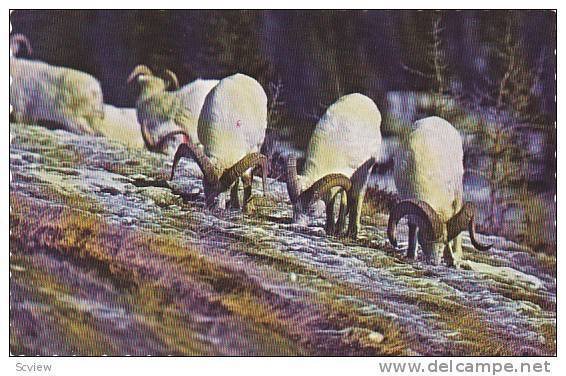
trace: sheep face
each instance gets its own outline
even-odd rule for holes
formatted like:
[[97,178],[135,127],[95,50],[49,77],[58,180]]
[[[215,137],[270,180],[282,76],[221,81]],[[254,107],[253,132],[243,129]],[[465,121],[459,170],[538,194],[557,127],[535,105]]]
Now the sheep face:
[[421,245],[425,261],[426,262],[433,265],[439,265],[442,259],[445,254],[445,251],[449,244],[445,237],[432,241],[430,241],[419,235],[419,242]]

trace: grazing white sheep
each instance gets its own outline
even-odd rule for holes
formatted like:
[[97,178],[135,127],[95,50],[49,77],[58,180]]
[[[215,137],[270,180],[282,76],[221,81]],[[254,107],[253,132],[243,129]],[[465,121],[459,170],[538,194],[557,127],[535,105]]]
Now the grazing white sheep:
[[198,135],[203,147],[198,147],[193,144],[181,144],[174,157],[171,179],[173,179],[176,166],[181,157],[191,157],[197,162],[203,173],[203,183],[207,207],[212,205],[220,195],[220,208],[225,206],[225,191],[231,190],[230,205],[236,209],[240,206],[238,196],[238,185],[240,177],[244,185],[244,211],[250,198],[253,178],[253,168],[260,166],[263,174],[263,187],[265,195],[266,157],[259,152],[264,139],[267,126],[267,97],[262,87],[254,78],[241,74],[235,74],[221,80],[208,94],[201,111],[198,124]]
[[289,159],[287,188],[294,210],[294,222],[306,224],[308,211],[315,201],[322,198],[326,204],[326,234],[341,234],[345,226],[346,204],[346,196],[342,193],[342,197],[338,222],[334,223],[334,206],[337,195],[341,188],[347,191],[347,205],[349,213],[348,236],[356,238],[360,223],[361,211],[367,185],[368,176],[380,153],[381,143],[381,115],[375,103],[369,98],[361,94],[356,93],[343,96],[339,100],[329,107],[318,123],[313,133],[307,150],[304,171],[301,175],[297,175],[296,162],[294,156]]
[[10,88],[10,101],[13,108],[13,117],[16,122],[31,123],[42,121],[55,123],[70,131],[81,134],[94,134],[93,123],[102,119],[104,115],[102,90],[98,81],[90,75],[73,69],[54,66],[41,62],[16,57],[23,42],[31,53],[31,46],[25,37],[20,34],[15,34],[10,41],[10,74],[12,81]]
[[463,148],[460,134],[450,123],[440,117],[429,117],[416,122],[413,130],[405,141],[395,157],[394,177],[400,200],[391,211],[388,226],[388,236],[392,245],[397,246],[395,234],[398,221],[407,215],[409,222],[409,246],[407,252],[409,259],[416,256],[417,236],[426,260],[437,265],[443,256],[448,265],[457,266],[462,257],[462,247],[461,232],[468,228],[472,243],[477,249],[486,250],[491,246],[480,244],[475,237],[474,213],[475,209],[472,203],[463,201]]
[[140,130],[140,126],[137,120],[136,109],[134,108],[120,108],[110,105],[104,104],[104,119],[95,123],[94,126],[95,131],[109,139],[121,142],[123,144],[131,148],[144,148],[145,144]]
[[[197,80],[184,86],[180,90],[176,75],[171,70],[165,70],[164,78],[158,77],[145,65],[137,65],[129,76],[128,84],[137,78],[141,91],[136,104],[138,120],[141,126],[142,132],[147,148],[152,151],[171,154],[177,149],[180,143],[189,143],[199,144],[197,128],[199,115],[206,96],[218,82],[217,80]],[[176,90],[168,91],[171,87]]]
[[175,77],[170,71],[166,71],[167,79],[157,77],[147,66],[137,65],[126,81],[130,83],[137,79],[140,89],[140,93],[136,103],[137,117],[146,147],[151,151],[172,155],[180,144],[193,142],[184,128],[183,124],[188,123],[193,115],[184,106],[174,92],[166,91],[171,86],[179,87]]

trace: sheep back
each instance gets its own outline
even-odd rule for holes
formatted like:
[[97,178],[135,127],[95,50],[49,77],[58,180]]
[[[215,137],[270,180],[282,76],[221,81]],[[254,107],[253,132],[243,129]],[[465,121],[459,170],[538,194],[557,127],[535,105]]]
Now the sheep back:
[[68,68],[54,67],[58,72],[58,89],[57,104],[66,115],[85,118],[91,122],[95,118],[102,118],[104,112],[102,90],[99,82],[89,74]]
[[341,173],[351,178],[355,170],[372,157],[379,158],[381,143],[381,114],[373,100],[364,95],[355,93],[343,96],[329,107],[316,126],[311,138],[307,151],[303,177],[303,181],[311,183],[330,173]]
[[[10,87],[11,102],[14,107],[15,113],[19,114],[32,121],[44,120],[64,124],[70,122],[86,120],[89,126],[96,119],[102,118],[103,105],[102,92],[100,85],[96,79],[88,74],[67,68],[52,66],[42,62],[15,58],[11,58],[10,65],[10,73],[12,80]],[[91,134],[91,130],[84,130]]]
[[267,97],[262,87],[254,78],[241,74],[236,74],[223,79],[210,91],[205,100],[198,122],[198,137],[204,147],[204,151],[219,168],[227,168],[233,165],[247,154],[259,151],[264,139],[267,126]]
[[395,170],[394,175],[396,186],[401,198],[415,198],[427,202],[441,217],[445,222],[460,210],[462,198],[463,160],[463,150],[461,137],[458,131],[447,121],[438,117],[429,117],[415,122],[414,129],[408,136],[395,158]]

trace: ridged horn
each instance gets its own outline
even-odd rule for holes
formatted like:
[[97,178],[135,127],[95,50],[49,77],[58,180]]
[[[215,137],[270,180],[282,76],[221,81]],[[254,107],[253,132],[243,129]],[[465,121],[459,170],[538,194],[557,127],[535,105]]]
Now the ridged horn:
[[329,174],[318,180],[310,187],[301,193],[297,199],[303,208],[307,208],[315,202],[320,199],[330,190],[336,187],[340,187],[346,191],[349,191],[351,187],[351,182],[349,178],[342,174],[335,173],[333,174]]
[[287,165],[287,189],[291,202],[294,203],[296,202],[300,194],[301,194],[298,179],[297,168],[297,164],[296,157],[293,155],[289,157]]
[[176,167],[180,159],[184,157],[191,158],[196,161],[196,162],[203,173],[205,180],[214,185],[218,184],[218,176],[213,165],[209,159],[200,148],[193,144],[189,143],[183,143],[179,145],[179,146],[174,156],[172,169],[171,176],[171,180],[173,180]]
[[140,75],[144,74],[145,75],[153,76],[153,73],[150,68],[145,65],[137,65],[130,74],[127,79],[127,83],[129,84],[136,78]]
[[403,200],[394,207],[390,214],[387,232],[388,238],[391,244],[395,247],[397,247],[396,230],[398,222],[404,217],[408,215],[414,215],[420,232],[425,239],[432,241],[441,238],[443,233],[443,224],[441,219],[434,209],[427,203],[423,201],[414,199],[409,199],[407,200]]
[[15,57],[18,54],[21,44],[25,45],[28,55],[28,56],[32,55],[33,51],[31,45],[31,44],[26,36],[18,33],[11,36],[9,44],[10,50]]
[[220,178],[220,186],[222,190],[229,188],[234,182],[237,179],[246,171],[251,168],[256,166],[262,168],[262,186],[265,197],[266,187],[267,165],[267,157],[260,153],[251,153],[244,157],[234,165],[225,171]]
[[179,82],[177,77],[175,73],[169,69],[165,69],[164,76],[168,84],[169,89],[172,85],[174,90],[175,90],[179,89]]
[[475,248],[481,251],[486,251],[490,249],[493,244],[482,244],[476,239],[475,222],[475,215],[476,209],[473,203],[467,202],[463,205],[462,209],[447,222],[447,226],[448,240],[452,240],[463,231],[468,230],[472,244]]

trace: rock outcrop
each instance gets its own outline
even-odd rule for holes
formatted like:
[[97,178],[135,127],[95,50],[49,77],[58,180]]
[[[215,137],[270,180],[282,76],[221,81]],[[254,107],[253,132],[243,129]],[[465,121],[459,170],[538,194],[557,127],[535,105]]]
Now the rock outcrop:
[[127,355],[293,355],[553,355],[556,351],[556,261],[501,238],[483,239],[496,244],[491,252],[481,253],[472,248],[468,238],[464,237],[465,268],[460,270],[405,261],[402,251],[391,248],[386,239],[384,218],[363,218],[358,242],[324,236],[324,218],[315,219],[308,228],[291,224],[292,211],[283,183],[270,180],[268,198],[260,197],[260,185],[256,180],[250,214],[233,211],[206,211],[198,167],[191,161],[182,161],[175,181],[166,181],[171,169],[171,158],[142,150],[130,149],[106,139],[11,123],[10,240],[10,346],[13,354],[42,355]]

